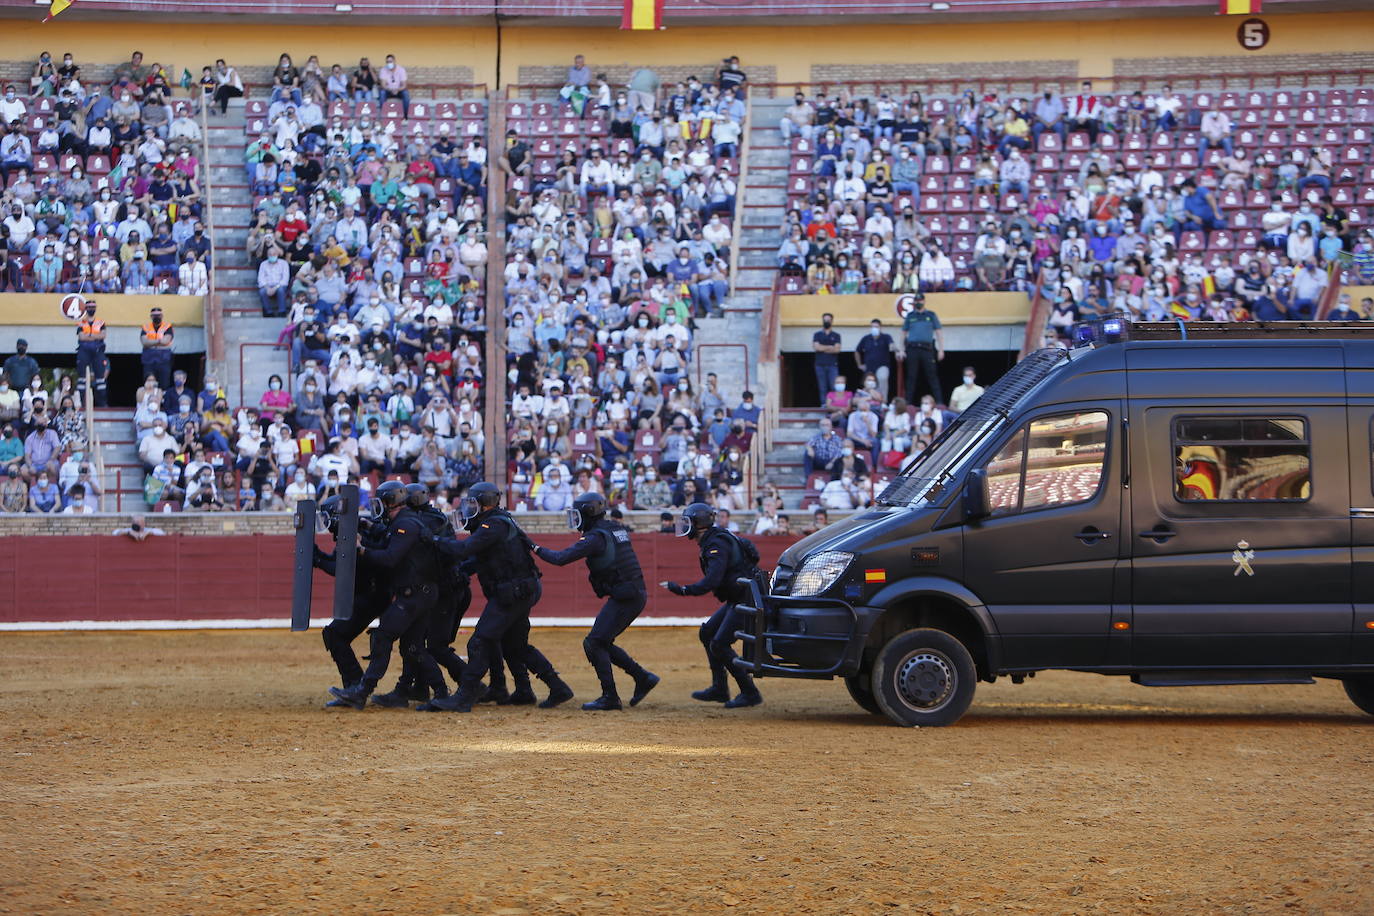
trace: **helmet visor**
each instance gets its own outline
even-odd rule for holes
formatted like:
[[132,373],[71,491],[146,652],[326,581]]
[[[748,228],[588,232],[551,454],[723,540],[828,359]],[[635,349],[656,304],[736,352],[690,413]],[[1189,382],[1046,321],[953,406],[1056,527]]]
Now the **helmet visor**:
[[318,509],[315,515],[315,529],[317,534],[330,533],[335,523],[334,515],[332,511],[328,509]]
[[690,517],[684,512],[676,518],[674,534],[678,537],[684,537],[690,535],[693,529],[693,523]]
[[464,525],[465,525],[479,514],[481,510],[480,504],[475,497],[465,496],[460,499],[458,506],[458,514]]
[[581,511],[575,508],[570,508],[566,510],[567,514],[567,525],[569,529],[576,531],[581,530],[582,520],[582,516]]

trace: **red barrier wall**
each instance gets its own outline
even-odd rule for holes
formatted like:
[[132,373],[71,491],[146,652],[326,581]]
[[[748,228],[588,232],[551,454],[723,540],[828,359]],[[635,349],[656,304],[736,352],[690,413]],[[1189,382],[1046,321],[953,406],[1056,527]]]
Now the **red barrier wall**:
[[[121,537],[94,536],[10,538],[0,539],[0,584],[0,595],[8,593],[8,600],[0,601],[0,622],[285,619],[290,615],[293,538],[267,535],[207,536],[173,535],[137,542]],[[717,606],[709,596],[682,599],[655,587],[660,580],[689,583],[700,578],[695,543],[665,535],[644,532],[633,539],[651,594],[645,617],[687,617],[708,615]],[[559,568],[540,562],[545,593],[533,617],[592,617],[600,606],[586,580],[585,563]],[[329,617],[332,609],[333,580],[317,570],[314,585],[314,618]],[[762,556],[761,565],[770,569],[794,538],[753,538]],[[557,550],[571,544],[575,535],[541,535],[537,542]],[[329,538],[323,537],[320,546],[329,547]]]

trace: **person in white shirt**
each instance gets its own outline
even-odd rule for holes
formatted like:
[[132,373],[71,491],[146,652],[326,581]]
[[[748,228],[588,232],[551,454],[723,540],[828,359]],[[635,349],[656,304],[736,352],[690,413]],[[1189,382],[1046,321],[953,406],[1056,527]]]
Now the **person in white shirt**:
[[858,489],[854,482],[852,473],[844,472],[841,477],[828,482],[820,493],[820,502],[826,509],[832,509],[850,511],[856,508],[859,497]]
[[1212,108],[1203,114],[1199,128],[1198,145],[1198,165],[1203,166],[1206,161],[1207,149],[1220,147],[1228,157],[1233,153],[1233,145],[1231,135],[1233,127],[1230,117],[1218,107],[1218,103],[1214,102]]
[[1103,101],[1101,97],[1093,93],[1092,83],[1086,80],[1081,83],[1081,92],[1069,102],[1067,119],[1071,130],[1082,130],[1088,132],[1090,144],[1095,145],[1101,128],[1101,122]]
[[204,296],[208,294],[208,272],[204,264],[197,257],[194,251],[188,251],[184,260],[178,270],[179,286],[177,295],[188,296]]
[[932,244],[924,251],[918,273],[920,284],[923,290],[952,290],[954,282],[954,269],[951,259],[936,245]]
[[605,161],[600,149],[593,149],[588,159],[583,162],[581,169],[579,191],[582,197],[587,197],[590,192],[594,191],[610,195],[612,191],[612,169],[610,164]]
[[1150,100],[1155,114],[1155,128],[1159,130],[1171,130],[1177,126],[1177,113],[1182,106],[1182,100],[1175,96],[1170,85],[1166,84],[1162,88],[1161,93]]
[[966,366],[963,370],[963,383],[955,388],[949,399],[948,405],[951,411],[958,413],[962,413],[984,393],[984,388],[976,383],[976,374],[973,366]]
[[9,125],[16,120],[23,121],[27,113],[27,108],[25,102],[19,98],[13,85],[5,86],[4,97],[0,101],[0,120],[5,125]]
[[60,512],[65,515],[82,514],[88,515],[93,514],[96,510],[86,499],[86,487],[80,483],[74,483],[68,492],[68,503]]
[[722,222],[719,214],[712,214],[706,225],[702,227],[702,238],[718,251],[728,249],[732,235],[731,227]]

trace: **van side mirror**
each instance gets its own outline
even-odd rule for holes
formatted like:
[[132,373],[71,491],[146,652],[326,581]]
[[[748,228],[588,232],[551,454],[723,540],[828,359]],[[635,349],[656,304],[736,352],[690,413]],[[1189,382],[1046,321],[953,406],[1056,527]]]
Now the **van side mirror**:
[[984,518],[990,515],[990,499],[986,469],[979,468],[970,471],[966,477],[962,496],[962,500],[965,520],[969,521]]

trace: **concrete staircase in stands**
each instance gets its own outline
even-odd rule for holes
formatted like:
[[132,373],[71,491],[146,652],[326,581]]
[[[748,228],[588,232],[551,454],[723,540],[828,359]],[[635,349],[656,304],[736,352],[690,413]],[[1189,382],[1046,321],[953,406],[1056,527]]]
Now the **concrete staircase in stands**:
[[779,421],[774,431],[772,447],[765,456],[764,473],[782,491],[785,509],[793,510],[799,509],[806,495],[806,483],[802,462],[806,443],[817,430],[819,421],[828,414],[819,408],[783,408],[780,412]]
[[723,318],[698,319],[695,339],[701,378],[708,372],[716,372],[725,398],[733,406],[746,388],[756,391],[758,403],[764,403],[765,384],[759,373],[762,308],[773,289],[777,227],[783,219],[786,203],[787,150],[783,147],[776,125],[787,103],[767,98],[753,98],[751,103],[745,189],[739,204],[734,243],[739,247],[738,270]]
[[144,474],[138,454],[133,426],[133,410],[129,408],[96,408],[93,420],[95,435],[99,441],[100,457],[104,467],[104,474],[99,483],[103,490],[99,505],[102,512],[138,512],[147,510],[141,493]]
[[209,164],[212,193],[216,281],[223,317],[225,371],[222,380],[232,407],[257,403],[272,373],[286,374],[289,367],[288,353],[273,348],[284,321],[279,318],[262,318],[255,274],[245,249],[247,233],[252,216],[252,199],[243,160],[246,147],[244,101],[231,100],[227,115],[211,114],[209,118]]

